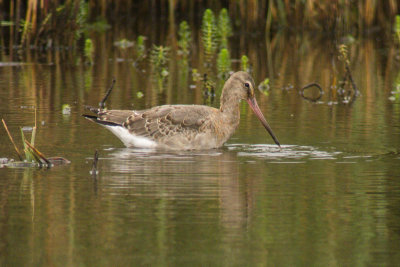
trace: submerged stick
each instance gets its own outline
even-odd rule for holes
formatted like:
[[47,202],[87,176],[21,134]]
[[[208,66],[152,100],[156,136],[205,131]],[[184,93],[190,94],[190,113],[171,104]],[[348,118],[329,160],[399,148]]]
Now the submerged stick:
[[349,79],[351,84],[351,86],[354,92],[354,96],[352,98],[351,96],[350,102],[353,102],[358,94],[359,94],[359,92],[353,78],[350,68],[350,61],[348,57],[348,50],[346,45],[342,44],[340,44],[338,50],[339,48],[339,60],[345,63],[345,69],[346,71],[342,83],[344,87],[348,79]]
[[107,91],[104,97],[99,104],[99,106],[102,110],[105,106],[105,102],[109,96],[115,84],[116,80],[117,79],[113,78],[112,83],[110,87]]
[[346,76],[348,76],[351,83],[354,91],[356,95],[357,93],[358,95],[358,90],[352,76],[351,71],[346,61],[345,66],[346,70],[348,75]]
[[12,137],[4,120],[3,118],[2,121],[2,122],[5,129],[13,145],[18,156],[21,161],[23,161],[23,159],[20,152],[17,147]]
[[98,172],[97,168],[98,158],[98,150],[96,150],[94,156],[94,158],[92,168],[91,173],[93,176],[95,178]]

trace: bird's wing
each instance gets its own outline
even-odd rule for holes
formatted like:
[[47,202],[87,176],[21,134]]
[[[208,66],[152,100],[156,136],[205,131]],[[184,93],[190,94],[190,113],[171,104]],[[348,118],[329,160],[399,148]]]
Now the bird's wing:
[[173,136],[179,134],[187,134],[202,131],[206,131],[208,126],[210,128],[209,119],[216,110],[216,109],[210,107],[197,105],[164,105],[141,111],[134,111],[126,120],[122,125],[132,133],[136,135],[150,138],[154,140],[167,136]]

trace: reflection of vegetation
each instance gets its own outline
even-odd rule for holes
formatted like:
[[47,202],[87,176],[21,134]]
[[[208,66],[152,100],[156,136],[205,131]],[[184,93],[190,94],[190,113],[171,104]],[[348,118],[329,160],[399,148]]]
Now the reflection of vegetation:
[[[334,101],[329,101],[330,104],[338,104],[337,98],[342,103],[346,104],[350,104],[355,101],[358,95],[360,94],[356,85],[354,81],[352,73],[350,69],[350,61],[349,57],[348,48],[346,44],[342,44],[338,46],[339,57],[338,55],[339,61],[344,62],[345,71],[344,75],[343,80],[339,81],[338,86],[336,84],[336,77],[335,77],[333,85],[330,85],[329,98]],[[309,82],[309,83],[301,88],[300,89],[300,95],[305,99],[314,102],[320,100],[324,93],[324,91],[319,83],[315,82]],[[314,97],[307,96],[304,91],[311,88],[318,89],[318,95]],[[306,91],[311,91],[310,89]]]
[[350,62],[348,56],[348,49],[346,45],[345,44],[341,44],[340,46],[339,44],[339,59],[345,63],[346,64],[350,64]]
[[205,55],[205,58],[207,63],[211,63],[211,61],[214,57],[217,49],[217,39],[216,41],[217,34],[217,30],[214,13],[210,9],[206,9],[203,16],[202,25],[202,35],[203,47]]
[[84,53],[86,61],[87,64],[92,65],[93,63],[94,49],[92,40],[89,38],[88,37],[85,41]]
[[[122,5],[110,0],[95,0],[91,1],[83,0],[54,0],[50,1],[36,0],[14,1],[2,1],[2,25],[11,25],[11,31],[17,33],[10,35],[14,43],[21,42],[24,46],[33,44],[47,46],[64,45],[74,45],[76,40],[80,39],[86,30],[106,30],[108,21],[118,21],[121,16],[134,18],[140,16],[145,17],[153,12],[155,7],[152,1],[135,1],[135,5],[141,8],[132,8],[133,4],[128,1]],[[300,1],[287,1],[279,0],[273,1],[260,0],[256,1],[230,1],[222,6],[229,6],[237,22],[246,29],[261,29],[265,28],[268,33],[286,26],[305,31],[309,30],[322,29],[326,32],[349,34],[368,32],[366,30],[378,27],[384,29],[393,25],[395,15],[398,11],[398,4],[394,1],[320,1],[316,0]],[[201,9],[222,7],[220,1],[196,1],[196,5],[188,5],[182,0],[170,1],[169,9],[181,5],[185,5],[184,12],[188,14],[195,14]],[[172,16],[183,17],[178,9],[173,9]],[[165,9],[164,5],[157,5],[160,10]],[[227,13],[223,8],[219,15]],[[107,17],[98,17],[97,14],[102,14]],[[20,33],[16,28],[22,25]],[[212,11],[208,9],[207,14]]]
[[[395,12],[397,12],[398,5],[394,4],[389,4],[385,1],[373,1],[369,0],[363,1],[333,1],[327,1],[309,0],[306,5],[301,1],[288,1],[279,0],[275,1],[268,1],[268,7],[267,11],[268,15],[266,26],[268,33],[273,29],[278,29],[288,25],[296,25],[300,29],[314,29],[323,28],[333,33],[339,33],[344,31],[345,34],[353,32],[356,30],[361,33],[366,29],[379,25],[384,28],[392,23]],[[252,12],[249,9],[247,13]],[[252,14],[246,14],[248,17]]]
[[400,44],[400,15],[396,15],[395,20],[394,30],[396,37],[398,43]]
[[218,55],[217,64],[218,74],[221,78],[226,79],[228,75],[231,70],[231,61],[230,57],[229,52],[226,48],[223,48]]
[[250,72],[249,64],[249,60],[247,56],[245,55],[244,54],[241,58],[240,63],[241,61],[241,70],[243,71]]
[[218,34],[221,48],[227,48],[228,46],[228,37],[232,36],[233,32],[232,33],[232,28],[229,16],[228,15],[227,9],[223,8],[220,12],[219,14],[218,21]]
[[167,68],[167,64],[169,60],[169,52],[170,48],[169,47],[159,46],[155,46],[154,44],[150,57],[150,63],[151,61],[153,71],[157,72],[158,73],[163,73],[162,76],[167,76],[168,74]]
[[185,59],[186,59],[190,52],[191,32],[189,26],[186,21],[182,21],[179,26],[178,34],[179,38],[178,43],[179,50],[178,53],[182,55],[184,60]]
[[[30,46],[48,48],[74,47],[81,38],[85,38],[88,31],[104,31],[109,28],[105,18],[99,17],[92,24],[88,21],[90,10],[88,1],[82,0],[72,0],[68,1],[58,0],[50,1],[29,0],[25,1],[9,1],[9,12],[5,11],[10,21],[10,31],[16,34],[10,34],[11,42],[20,44],[23,46]],[[3,4],[2,7],[8,6]],[[19,27],[19,29],[14,28]]]
[[[25,138],[22,127],[21,129],[21,133],[23,145],[24,146],[25,160],[28,162],[37,161],[35,162],[40,163],[40,157],[35,155],[33,150],[28,146],[27,141]],[[31,141],[30,142],[31,146],[34,146],[35,144],[36,132],[37,128],[36,123],[36,108],[35,111],[35,125],[36,126],[32,127]]]
[[189,73],[190,71],[188,66],[188,62],[185,60],[179,60],[178,63],[178,88],[179,88],[183,89],[188,88],[189,82]]
[[98,17],[94,22],[90,23],[87,22],[85,25],[85,31],[90,32],[90,31],[97,32],[104,32],[110,28],[111,26],[108,24],[106,19],[102,17]]
[[71,113],[71,108],[69,104],[63,104],[62,107],[62,114],[65,115],[70,115]]
[[[338,95],[342,97],[342,102],[345,103],[350,103],[355,100],[355,99],[359,93],[353,78],[352,73],[350,69],[350,61],[348,55],[348,49],[346,45],[345,44],[341,44],[340,46],[339,44],[339,60],[343,62],[345,65],[345,74],[343,79],[341,82],[340,88],[338,88]],[[348,80],[350,81],[350,85],[352,90],[347,90],[345,89]]]
[[265,78],[259,85],[258,88],[263,94],[268,96],[269,94],[270,87],[269,82],[270,82],[269,78]]
[[399,83],[395,85],[395,90],[393,91],[391,91],[391,97],[390,95],[389,100],[394,101],[398,101],[400,98],[400,83]]
[[145,57],[146,50],[145,43],[145,36],[139,35],[137,38],[135,45],[135,52],[137,60],[141,59]]
[[27,6],[25,20],[21,20],[20,22],[22,29],[21,44],[26,46],[32,44],[39,45],[43,45],[47,47],[57,46],[74,46],[77,40],[81,38],[86,29],[88,13],[88,4],[83,0],[66,1],[63,5],[61,1],[54,1],[49,7],[44,9],[40,8],[38,1],[30,0]]
[[394,84],[395,89],[392,91],[391,92],[390,97],[389,95],[389,100],[394,101],[399,101],[400,99],[400,71],[397,75],[395,82],[395,86]]
[[189,26],[186,21],[182,21],[179,26],[178,35],[179,36],[178,43],[178,49],[177,54],[180,55],[180,60],[178,61],[179,77],[178,75],[179,87],[182,88],[186,88],[188,84],[189,69],[188,62],[188,57],[190,53],[191,43],[191,31]]
[[208,103],[212,103],[214,99],[215,95],[215,85],[213,81],[209,80],[207,74],[204,74],[203,79],[203,96],[206,103],[208,99],[210,102]]
[[[206,70],[202,67],[202,62],[198,63],[198,59],[197,61],[193,56],[193,61],[194,63],[199,65],[188,66],[190,65],[185,66],[181,64],[179,61],[176,65],[179,69],[179,74],[180,72],[182,78],[186,77],[187,76],[182,73],[187,73],[188,70],[192,72],[192,77],[193,75],[194,80],[201,80],[204,74],[204,73],[208,73],[208,80],[213,80],[214,78],[214,83],[215,81],[217,85],[220,85],[218,84],[215,78],[221,76],[217,76],[213,74],[218,69],[218,72],[225,72],[221,67],[223,64],[217,60],[215,62],[218,64],[211,66],[212,68]],[[276,82],[277,76],[277,74],[281,75],[280,70],[276,70],[276,72],[269,71],[269,69],[266,71],[260,69],[264,67],[263,63],[258,62],[257,58],[255,56],[255,52],[253,51],[257,51],[253,45],[253,48],[249,47],[249,48],[246,53],[249,53],[245,56],[242,56],[240,59],[241,69],[248,71],[249,71],[250,66],[249,62],[252,62],[251,66],[254,66],[255,69],[252,71],[256,72],[254,76],[263,77],[259,75],[256,74],[263,73],[269,73],[271,79],[274,79],[273,82],[274,85],[279,85],[277,84],[282,85]],[[182,51],[186,51],[182,54],[190,53],[191,45],[187,45],[191,43],[187,40],[190,40],[190,38],[183,38],[183,36],[189,36],[192,38],[195,38],[189,33],[196,32],[195,29],[190,29],[189,25],[187,23],[183,22],[182,22],[179,28],[179,30],[177,36],[179,36],[178,42],[178,46],[181,52]],[[140,55],[144,55],[146,52],[146,48],[144,44],[145,40],[146,39],[142,36],[138,36],[134,46],[133,48],[135,55],[139,58],[144,58]],[[216,11],[219,13],[218,19],[218,26],[216,34],[218,38],[219,35],[220,37],[220,29],[221,21],[222,14],[228,15],[228,14],[232,14],[236,17],[237,15],[238,17],[242,16],[241,12],[240,15],[237,10],[230,10],[229,13],[225,10],[223,13],[222,9],[220,12]],[[87,70],[86,72],[85,79],[87,85],[86,88],[91,88],[92,81],[91,80],[94,75],[95,72],[91,70]],[[166,64],[164,70],[158,71],[153,71],[153,73],[155,72],[168,75],[168,73],[173,71],[167,68],[168,64]],[[243,20],[240,25],[236,24],[233,25],[236,27],[240,26],[240,28],[246,30],[246,20]],[[231,56],[238,55],[237,51],[233,51],[229,49],[227,51],[229,56],[230,54]],[[334,100],[340,97],[341,92],[335,90],[335,94],[333,97]],[[160,81],[160,79],[162,84],[165,79],[164,76],[160,75],[157,75],[159,78],[156,80]],[[211,10],[207,10],[204,14],[205,19],[206,17],[210,18],[213,16],[207,16],[211,11],[211,15],[212,14]],[[268,55],[268,60],[270,60],[269,58],[275,57],[274,51]],[[232,66],[235,70],[239,68],[235,61],[234,60],[234,64]],[[350,59],[350,55],[346,55],[347,59],[344,62],[350,63],[349,57]],[[360,83],[360,87],[361,89],[363,85],[361,79],[357,79]],[[219,51],[219,55],[221,56],[221,60],[223,59],[222,54],[223,56],[223,51]],[[331,83],[336,87],[332,88],[336,88],[337,81],[336,80]],[[272,69],[274,69],[274,65],[269,65],[268,67]],[[301,43],[305,46],[307,46],[307,41],[303,42],[305,43]],[[279,54],[282,50],[274,50],[279,52],[277,56],[281,56]],[[219,39],[217,38],[213,41],[217,40],[217,49],[218,47],[218,43]],[[181,41],[186,39],[187,43],[186,41],[184,45]],[[320,81],[319,81],[325,88],[326,84],[324,84]],[[289,13],[294,11],[288,10],[285,11]],[[246,14],[246,10],[244,10],[242,14]],[[347,80],[347,86],[349,86],[349,80]],[[283,6],[286,4],[281,1],[281,3]],[[201,86],[198,86],[199,91],[201,90]],[[272,32],[271,37],[275,38]],[[391,24],[393,24],[393,19],[391,19]],[[148,34],[150,32],[144,32],[144,34]],[[218,50],[215,50],[215,54],[217,54]],[[145,72],[145,69],[141,69],[141,71]],[[276,4],[278,2],[274,2],[272,5]],[[271,15],[273,16],[277,15],[275,13]],[[161,34],[160,36],[161,40],[163,40]],[[312,81],[305,81],[305,83],[310,82]],[[181,33],[185,32],[188,34],[183,34]],[[214,72],[209,72],[210,69]],[[275,49],[272,47],[271,51]],[[347,48],[345,52],[348,53]],[[55,0],[54,3],[58,3]],[[253,11],[256,13],[259,11]],[[206,20],[210,22],[210,19]],[[399,27],[395,27],[396,30]],[[182,31],[182,28],[186,30]],[[276,39],[280,39],[275,36]],[[151,39],[155,39],[152,36]],[[170,65],[174,67],[172,63]],[[391,81],[390,84],[394,84]],[[219,86],[216,86],[217,90]],[[292,17],[288,20],[293,19]],[[201,40],[204,41],[203,37]],[[396,31],[396,35],[397,33],[399,31]],[[344,74],[342,70],[342,75]],[[229,22],[229,18],[228,16],[228,20]],[[215,22],[215,18],[213,18],[214,20]],[[151,36],[150,34],[147,36]],[[245,38],[242,40],[246,40]],[[97,51],[97,47],[96,45],[96,49]],[[345,49],[341,49],[344,51]],[[178,50],[178,54],[180,53]],[[193,68],[197,68],[197,70],[195,69]],[[306,39],[305,37],[303,40]],[[94,43],[93,41],[92,46]],[[395,24],[398,25],[398,23]],[[210,33],[210,31],[207,32]],[[200,33],[203,34],[203,32]],[[194,52],[193,55],[195,55]],[[309,68],[308,71],[310,71]],[[293,80],[292,83],[294,83]],[[112,12],[114,11],[109,11]],[[251,43],[250,41],[249,44]],[[133,50],[128,50],[131,51]],[[201,56],[200,59],[201,61]],[[250,58],[251,60],[248,59]],[[184,84],[186,83],[181,83]]]
[[86,92],[89,92],[93,87],[93,66],[91,65],[87,68],[85,68],[84,73],[84,87]]
[[29,21],[26,21],[22,19],[20,22],[20,25],[22,33],[21,43],[24,43],[27,38],[28,34],[29,35],[32,30],[32,26]]
[[80,0],[79,3],[78,11],[76,17],[76,31],[74,32],[75,36],[75,40],[77,40],[81,38],[82,34],[84,34],[87,29],[86,28],[88,17],[88,2],[87,4],[84,0]]
[[[220,10],[218,18],[218,25],[216,25],[216,20],[213,13],[210,9],[206,9],[203,16],[202,25],[202,39],[205,58],[206,68],[203,80],[206,85],[208,81],[212,81],[212,78],[207,78],[207,73],[209,74],[214,71],[213,60],[218,53],[216,64],[216,67],[219,79],[221,80],[218,84],[218,88],[224,84],[220,82],[228,77],[231,67],[230,51],[228,49],[228,38],[233,34],[231,22],[228,13],[227,9],[224,8]],[[206,93],[205,96],[213,96],[215,93]],[[220,48],[220,51],[218,52],[218,47]],[[208,92],[211,90],[207,89],[206,91]],[[203,86],[206,88],[209,86]],[[212,89],[214,91],[214,85]]]
[[136,95],[138,99],[139,99],[143,98],[144,94],[142,93],[144,92],[138,91]]
[[124,38],[125,39],[122,39],[118,41],[114,42],[114,45],[119,48],[124,49],[126,49],[131,47],[135,44],[133,42],[128,40]]
[[153,47],[150,54],[150,60],[152,68],[153,76],[155,79],[157,83],[159,90],[162,90],[166,78],[169,74],[167,64],[168,66],[170,48],[169,47],[159,46],[153,45]]
[[197,82],[201,80],[201,75],[196,68],[193,68],[192,71],[192,78],[193,82]]
[[14,22],[10,21],[0,21],[0,26],[3,27],[14,26]]

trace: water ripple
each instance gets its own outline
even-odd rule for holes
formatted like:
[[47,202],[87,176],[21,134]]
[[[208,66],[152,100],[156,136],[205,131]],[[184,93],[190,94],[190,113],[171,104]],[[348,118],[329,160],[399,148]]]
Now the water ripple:
[[[276,145],[268,144],[257,144],[253,145],[243,144],[231,144],[226,147],[232,151],[238,151],[238,156],[247,157],[252,157],[274,159],[298,159],[321,160],[336,160],[338,156],[343,152],[335,151],[323,151],[311,146],[287,145],[282,145],[280,150]],[[293,163],[292,161],[289,163]]]

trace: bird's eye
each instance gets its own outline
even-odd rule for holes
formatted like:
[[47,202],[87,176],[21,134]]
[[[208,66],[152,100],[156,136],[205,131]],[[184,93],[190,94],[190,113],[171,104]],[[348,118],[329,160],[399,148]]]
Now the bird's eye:
[[246,88],[250,88],[250,84],[247,82],[245,83],[244,84]]

